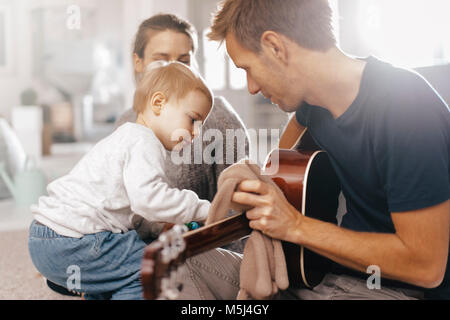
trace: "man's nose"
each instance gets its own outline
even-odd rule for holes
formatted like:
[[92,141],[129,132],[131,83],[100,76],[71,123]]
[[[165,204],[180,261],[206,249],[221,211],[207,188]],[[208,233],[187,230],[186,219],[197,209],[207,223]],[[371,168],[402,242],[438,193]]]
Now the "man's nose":
[[260,92],[260,87],[258,85],[252,78],[252,77],[247,74],[247,80],[248,90],[250,94],[255,95]]

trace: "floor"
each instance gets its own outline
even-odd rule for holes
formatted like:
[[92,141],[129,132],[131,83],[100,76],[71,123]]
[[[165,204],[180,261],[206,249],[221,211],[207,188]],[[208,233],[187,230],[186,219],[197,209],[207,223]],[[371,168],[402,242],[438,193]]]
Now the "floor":
[[[17,207],[12,198],[0,201],[0,276],[0,300],[74,300],[80,298],[64,296],[54,292],[47,287],[45,280],[35,268],[28,253],[28,229],[32,220],[32,216],[28,207]],[[50,181],[69,172],[76,163],[91,146],[87,144],[73,144],[69,145],[55,145],[52,149],[52,156],[42,158],[40,166],[46,174]]]
[[0,261],[0,273],[2,276],[0,279],[0,300],[75,300],[80,298],[64,296],[50,290],[46,285],[45,280],[35,268],[28,253],[28,230],[16,230],[14,231],[7,231],[0,232],[0,252],[2,253]]

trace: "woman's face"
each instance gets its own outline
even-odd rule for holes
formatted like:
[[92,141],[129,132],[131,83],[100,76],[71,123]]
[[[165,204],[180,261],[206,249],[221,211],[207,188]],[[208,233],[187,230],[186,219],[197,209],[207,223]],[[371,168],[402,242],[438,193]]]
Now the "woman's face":
[[193,51],[191,42],[189,37],[185,34],[171,30],[167,30],[163,31],[149,31],[149,39],[144,52],[144,57],[140,58],[137,54],[134,54],[134,64],[135,72],[139,73],[143,72],[148,64],[157,60],[172,61],[177,61],[190,66],[193,59]]

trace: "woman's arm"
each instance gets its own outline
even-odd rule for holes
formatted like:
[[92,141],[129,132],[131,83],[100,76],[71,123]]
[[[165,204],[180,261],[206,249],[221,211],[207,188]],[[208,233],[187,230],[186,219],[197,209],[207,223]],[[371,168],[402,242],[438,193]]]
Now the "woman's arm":
[[[242,120],[230,104],[222,97],[216,97],[214,101],[214,112],[210,115],[212,116],[211,123],[212,128],[220,130],[223,137],[223,158],[215,162],[216,170],[216,178],[218,178],[221,172],[226,168],[244,158],[249,156],[250,150],[250,141],[246,126],[245,125]],[[227,138],[227,130],[229,134]]]

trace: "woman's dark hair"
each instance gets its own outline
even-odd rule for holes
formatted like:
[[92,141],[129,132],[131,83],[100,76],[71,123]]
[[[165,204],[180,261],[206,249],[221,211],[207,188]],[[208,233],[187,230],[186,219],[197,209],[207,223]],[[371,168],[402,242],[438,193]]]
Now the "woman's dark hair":
[[194,54],[198,46],[198,37],[197,32],[194,26],[189,22],[178,17],[178,16],[171,14],[157,14],[146,20],[142,22],[137,32],[134,47],[133,53],[137,54],[140,58],[144,58],[145,49],[149,40],[149,31],[159,31],[172,30],[177,32],[182,33],[188,36],[191,42],[192,48]]

